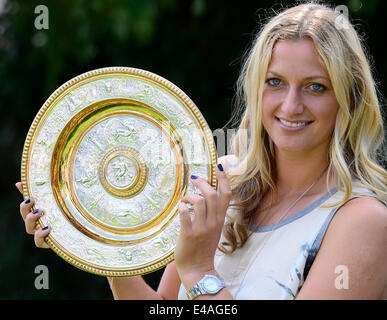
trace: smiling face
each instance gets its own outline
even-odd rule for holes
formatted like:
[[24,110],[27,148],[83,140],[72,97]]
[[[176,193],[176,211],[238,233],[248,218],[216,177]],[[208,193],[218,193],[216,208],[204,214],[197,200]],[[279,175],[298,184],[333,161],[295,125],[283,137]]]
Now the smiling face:
[[263,94],[262,109],[263,126],[275,144],[276,151],[300,152],[304,155],[317,148],[328,148],[335,122],[338,105],[327,71],[320,62],[312,40],[306,39],[297,41],[278,41],[274,47],[266,78]]

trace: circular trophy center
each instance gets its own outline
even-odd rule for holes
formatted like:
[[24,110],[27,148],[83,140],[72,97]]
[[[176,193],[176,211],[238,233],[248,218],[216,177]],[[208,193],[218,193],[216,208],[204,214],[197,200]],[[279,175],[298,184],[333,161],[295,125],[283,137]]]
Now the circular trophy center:
[[105,169],[105,176],[108,183],[114,187],[119,189],[123,189],[127,188],[135,181],[137,174],[137,167],[134,159],[125,155],[118,155],[109,160]]
[[142,157],[135,149],[129,147],[123,146],[114,148],[107,152],[103,158],[100,165],[99,174],[100,181],[107,192],[112,195],[119,198],[130,198],[142,191],[148,181],[149,170]]

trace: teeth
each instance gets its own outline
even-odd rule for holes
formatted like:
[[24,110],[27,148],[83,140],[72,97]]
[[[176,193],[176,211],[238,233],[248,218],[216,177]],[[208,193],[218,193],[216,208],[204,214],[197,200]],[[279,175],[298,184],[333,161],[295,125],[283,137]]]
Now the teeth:
[[287,126],[294,127],[298,127],[303,126],[307,124],[307,122],[301,122],[293,123],[286,121],[282,119],[279,119],[281,123],[285,124]]

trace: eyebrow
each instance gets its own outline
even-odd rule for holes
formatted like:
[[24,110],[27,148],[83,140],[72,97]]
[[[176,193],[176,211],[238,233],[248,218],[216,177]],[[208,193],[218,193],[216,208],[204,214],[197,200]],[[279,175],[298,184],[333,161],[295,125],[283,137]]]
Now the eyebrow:
[[[312,75],[314,76],[309,76],[305,78],[304,79],[304,80],[319,79],[319,78],[324,79],[329,81],[329,78],[323,75]],[[269,70],[268,73],[270,73],[275,76],[282,77],[283,79],[283,76],[276,72],[272,71]]]

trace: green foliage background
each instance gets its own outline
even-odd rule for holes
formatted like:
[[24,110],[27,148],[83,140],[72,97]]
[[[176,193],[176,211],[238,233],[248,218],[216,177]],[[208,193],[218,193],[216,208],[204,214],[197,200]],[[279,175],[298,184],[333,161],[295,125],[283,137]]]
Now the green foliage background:
[[[36,114],[45,101],[54,90],[70,79],[82,73],[98,68],[110,66],[126,66],[149,70],[173,82],[187,94],[201,110],[212,130],[223,127],[230,117],[235,90],[235,85],[241,65],[241,59],[261,21],[272,7],[276,10],[295,3],[294,1],[194,0],[88,0],[71,1],[67,0],[43,1],[0,0],[0,145],[1,151],[0,170],[1,174],[0,251],[0,299],[113,299],[105,278],[87,273],[72,266],[51,251],[36,248],[32,236],[26,234],[19,212],[19,204],[23,199],[14,186],[20,179],[20,162],[25,137]],[[385,2],[377,0],[364,1],[356,0],[346,1],[330,1],[334,5],[348,5],[350,16],[357,26],[365,40],[373,59],[373,66],[383,94],[386,87],[387,61],[385,57]],[[36,15],[33,10],[42,3],[49,8],[49,30],[38,30],[33,26]],[[34,285],[35,275],[34,270],[37,265],[46,265],[49,270],[49,290],[36,290]],[[163,270],[144,276],[151,287],[156,288]]]

